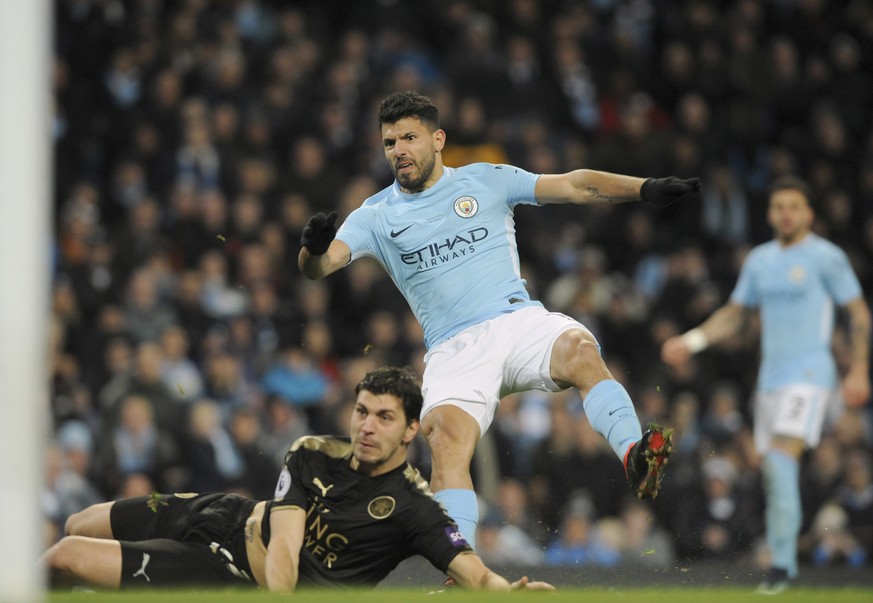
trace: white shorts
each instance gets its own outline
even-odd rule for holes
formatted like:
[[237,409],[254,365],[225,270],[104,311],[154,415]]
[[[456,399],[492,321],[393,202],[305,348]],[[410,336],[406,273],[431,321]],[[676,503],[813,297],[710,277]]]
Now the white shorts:
[[777,435],[803,439],[808,447],[815,447],[820,440],[828,407],[835,403],[836,393],[826,388],[804,384],[796,384],[770,392],[758,392],[755,397],[754,422],[754,436],[756,448],[762,454],[769,450],[772,437]]
[[569,330],[579,329],[591,334],[581,323],[561,313],[551,312],[541,307],[526,307],[467,328],[449,339],[435,346],[426,353],[424,361],[422,418],[435,407],[447,404],[459,407],[473,417],[480,425],[480,437],[485,434],[492,421],[501,399],[510,393],[533,390],[556,392],[562,390],[550,377],[550,361],[553,345],[560,335]]

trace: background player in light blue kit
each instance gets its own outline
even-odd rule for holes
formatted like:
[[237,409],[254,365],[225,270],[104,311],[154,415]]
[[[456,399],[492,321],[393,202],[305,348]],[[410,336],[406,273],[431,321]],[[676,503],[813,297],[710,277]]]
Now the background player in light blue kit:
[[861,407],[870,396],[869,361],[870,314],[859,283],[843,250],[811,232],[814,218],[809,187],[796,178],[788,177],[775,181],[770,190],[768,218],[776,239],[754,248],[747,257],[730,300],[697,328],[663,343],[662,358],[675,366],[712,344],[720,342],[744,328],[754,309],[760,310],[762,361],[758,377],[754,414],[754,434],[757,450],[764,455],[763,468],[767,506],[766,519],[767,541],[772,553],[772,570],[759,590],[765,593],[782,592],[797,574],[797,539],[801,528],[802,514],[799,484],[799,460],[805,448],[818,445],[829,406],[839,403],[837,366],[830,348],[834,327],[834,303],[848,311],[852,349],[851,364],[842,381],[841,398],[849,407]]
[[477,441],[488,428],[501,398],[509,393],[530,390],[556,391],[575,386],[583,397],[585,413],[625,465],[626,476],[639,497],[656,496],[670,446],[670,432],[656,425],[643,434],[632,402],[624,388],[613,378],[601,357],[599,345],[587,327],[562,314],[548,312],[528,294],[520,274],[513,215],[516,204],[574,203],[579,204],[618,203],[642,200],[661,206],[699,196],[699,180],[639,178],[581,169],[558,175],[536,175],[513,166],[479,163],[457,168],[444,167],[441,154],[447,135],[439,126],[438,110],[428,98],[411,91],[386,97],[378,110],[384,154],[397,180],[350,214],[337,233],[335,213],[314,215],[302,231],[299,267],[311,279],[323,278],[358,258],[368,256],[383,264],[423,327],[426,349],[423,385],[422,427],[433,455],[431,486],[472,546],[479,514],[469,468]]

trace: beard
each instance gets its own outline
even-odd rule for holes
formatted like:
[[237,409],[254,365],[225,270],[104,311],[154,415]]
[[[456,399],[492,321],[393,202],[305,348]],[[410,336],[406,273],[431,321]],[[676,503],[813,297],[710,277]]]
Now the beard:
[[799,240],[805,236],[809,229],[801,225],[792,225],[785,228],[777,229],[775,238],[784,244],[789,244]]
[[390,164],[393,174],[404,191],[415,192],[420,192],[424,189],[424,185],[430,177],[433,171],[435,164],[435,155],[431,154],[425,161],[420,164],[416,161],[413,165],[419,168],[416,177],[416,172],[414,171],[402,174],[398,174],[397,166],[393,163]]

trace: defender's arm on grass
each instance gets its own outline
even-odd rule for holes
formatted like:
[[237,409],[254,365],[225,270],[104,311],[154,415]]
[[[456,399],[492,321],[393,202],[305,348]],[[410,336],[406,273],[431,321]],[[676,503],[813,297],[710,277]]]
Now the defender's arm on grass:
[[526,576],[515,582],[511,583],[503,577],[490,570],[483,562],[481,558],[474,553],[463,553],[456,556],[448,566],[448,575],[460,586],[472,590],[485,590],[506,592],[512,590],[535,590],[554,591],[555,587],[548,583],[537,581],[531,582]]
[[267,550],[265,569],[266,585],[268,590],[272,592],[292,592],[296,587],[298,579],[300,551],[303,545],[305,526],[305,510],[295,507],[274,509],[270,516],[271,537]]

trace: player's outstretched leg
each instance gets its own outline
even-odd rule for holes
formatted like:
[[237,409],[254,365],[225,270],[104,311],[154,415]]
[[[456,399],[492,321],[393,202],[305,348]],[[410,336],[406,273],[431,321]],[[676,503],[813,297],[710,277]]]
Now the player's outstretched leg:
[[629,485],[635,492],[637,498],[655,498],[658,494],[664,473],[664,467],[672,450],[672,429],[664,428],[654,423],[650,423],[639,442],[632,445],[625,454],[624,463],[627,480]]

